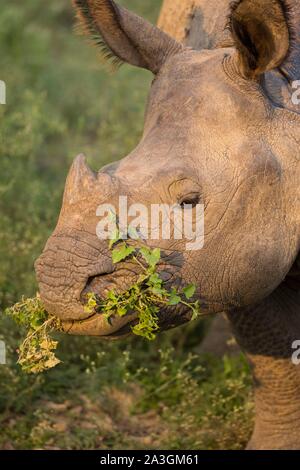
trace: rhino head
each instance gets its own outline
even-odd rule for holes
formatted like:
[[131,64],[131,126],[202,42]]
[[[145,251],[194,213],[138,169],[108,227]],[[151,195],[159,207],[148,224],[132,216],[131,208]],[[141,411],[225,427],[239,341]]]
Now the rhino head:
[[[97,208],[102,204],[114,204],[117,208],[119,196],[126,196],[129,203],[138,203],[149,207],[153,204],[178,204],[183,209],[188,203],[192,212],[199,203],[204,205],[205,230],[203,247],[198,250],[186,250],[186,240],[148,240],[149,246],[161,248],[162,256],[159,268],[162,277],[169,286],[195,283],[203,312],[214,313],[253,305],[271,293],[285,278],[298,254],[300,241],[299,216],[295,202],[297,195],[299,154],[297,132],[300,127],[300,115],[275,103],[265,84],[266,74],[283,69],[292,47],[288,16],[282,1],[243,0],[232,4],[229,20],[232,42],[229,46],[199,51],[183,46],[154,26],[110,0],[75,0],[74,4],[83,28],[100,46],[102,53],[117,62],[124,62],[147,69],[154,74],[146,111],[143,136],[137,147],[125,158],[96,172],[89,169],[82,154],[75,159],[67,179],[61,211],[57,225],[36,265],[41,297],[48,311],[63,320],[67,332],[115,338],[127,334],[136,320],[135,312],[122,318],[114,318],[110,324],[99,314],[88,317],[82,301],[86,292],[94,292],[102,296],[110,289],[125,290],[139,274],[138,267],[129,260],[113,266],[107,242],[96,236]],[[160,311],[161,328],[173,327],[189,320],[190,314],[185,308],[176,306]]]

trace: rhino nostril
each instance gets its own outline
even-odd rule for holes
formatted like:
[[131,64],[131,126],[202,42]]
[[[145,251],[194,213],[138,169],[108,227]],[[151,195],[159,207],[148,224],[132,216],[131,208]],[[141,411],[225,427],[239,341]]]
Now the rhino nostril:
[[108,271],[110,272],[103,273],[96,275],[90,276],[87,281],[85,286],[81,293],[80,298],[81,303],[85,303],[86,301],[86,297],[88,293],[93,293],[97,294],[101,297],[102,296],[105,289],[109,283],[110,281],[106,280],[106,276],[107,276],[113,272],[114,271]]

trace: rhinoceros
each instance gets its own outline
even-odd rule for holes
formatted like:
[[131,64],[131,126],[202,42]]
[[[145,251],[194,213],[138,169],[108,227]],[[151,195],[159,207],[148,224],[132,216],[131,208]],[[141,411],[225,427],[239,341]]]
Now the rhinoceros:
[[[253,369],[256,414],[254,431],[248,449],[300,449],[300,368],[292,362],[293,342],[300,338],[300,204],[299,195],[300,168],[299,161],[300,123],[299,108],[293,99],[294,83],[300,76],[300,9],[298,2],[277,0],[242,0],[234,2],[215,2],[215,11],[226,3],[224,31],[209,49],[193,49],[110,0],[75,0],[74,5],[84,31],[99,47],[103,55],[117,64],[124,62],[150,71],[154,74],[146,110],[143,136],[135,149],[127,157],[94,173],[88,166],[83,155],[76,157],[67,178],[61,211],[57,225],[35,265],[41,297],[48,312],[60,318],[69,334],[93,335],[105,338],[118,338],[129,334],[137,319],[136,313],[114,318],[108,323],[101,314],[89,315],[83,305],[83,293],[88,291],[103,296],[111,289],[126,290],[140,272],[129,258],[114,266],[107,241],[96,236],[97,207],[104,203],[116,204],[120,196],[126,196],[130,202],[148,206],[159,203],[195,206],[201,203],[204,207],[205,230],[203,248],[192,251],[186,250],[186,240],[148,240],[149,246],[161,248],[160,274],[168,286],[195,284],[202,311],[207,314],[226,312],[238,342],[247,354]],[[162,330],[189,322],[190,312],[184,305],[163,308],[158,315]]]

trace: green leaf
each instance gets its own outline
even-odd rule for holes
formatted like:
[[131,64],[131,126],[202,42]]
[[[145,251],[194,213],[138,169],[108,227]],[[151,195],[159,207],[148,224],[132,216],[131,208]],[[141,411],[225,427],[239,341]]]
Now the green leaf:
[[132,239],[136,240],[140,239],[139,233],[137,231],[134,227],[129,226],[128,229],[128,237]]
[[181,297],[180,297],[175,289],[174,289],[170,292],[169,297],[168,305],[172,306],[177,305],[181,302]]
[[37,317],[38,318],[33,318],[30,324],[31,328],[34,330],[35,330],[39,329],[44,322],[39,318]]
[[116,248],[112,251],[112,259],[114,264],[116,264],[125,259],[129,257],[135,250],[135,248],[127,246],[126,244],[125,244],[120,247]]
[[155,295],[157,295],[161,297],[163,297],[166,291],[164,291],[166,290],[160,287],[159,287],[154,286],[150,288],[151,292]]
[[147,247],[141,247],[139,251],[149,266],[153,268],[157,265],[161,257],[161,253],[159,248],[156,248],[152,250]]
[[109,249],[111,249],[121,238],[122,240],[122,236],[118,228],[117,227],[111,235],[111,238],[109,242]]
[[191,284],[187,286],[183,289],[183,292],[186,298],[186,299],[190,300],[188,299],[192,298],[195,293],[196,289],[196,286],[193,284]]
[[117,224],[117,215],[113,210],[109,210],[109,212],[108,216],[110,221],[116,224]]
[[162,280],[159,276],[158,273],[153,273],[149,278],[147,284],[151,286],[160,287],[162,286]]
[[117,301],[117,297],[114,291],[112,290],[110,290],[107,294],[107,299],[114,301]]
[[127,310],[126,307],[119,307],[117,310],[117,314],[121,317],[125,316],[127,314]]

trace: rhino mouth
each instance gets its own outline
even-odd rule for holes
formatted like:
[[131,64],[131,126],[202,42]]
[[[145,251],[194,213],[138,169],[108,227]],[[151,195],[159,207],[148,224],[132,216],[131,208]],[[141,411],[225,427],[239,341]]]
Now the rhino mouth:
[[[74,318],[62,320],[62,331],[68,334],[75,335],[97,336],[106,339],[116,339],[130,335],[132,326],[137,322],[137,315],[134,313],[129,313],[122,318],[114,315],[109,322],[101,311],[94,311],[83,318],[78,319]],[[87,294],[93,294],[99,296],[99,298],[104,300],[108,292],[117,288],[117,286],[120,291],[120,287],[114,282],[116,273],[114,269],[113,275],[110,273],[103,273],[89,277],[84,288],[81,293],[79,301],[83,309],[87,301]]]
[[[137,312],[134,311],[127,313],[124,317],[112,316],[110,323],[101,312],[94,312],[83,319],[62,320],[62,328],[65,333],[77,335],[97,336],[106,339],[118,339],[127,337],[133,335],[132,328],[139,322]],[[128,273],[126,284],[121,286],[116,280],[116,270],[113,277],[111,274],[103,274],[89,278],[82,292],[80,300],[83,307],[86,301],[87,294],[92,293],[98,295],[101,299],[105,299],[107,293],[112,290],[123,291],[127,288],[132,285],[132,278],[139,273]],[[159,315],[160,319],[159,324],[160,331],[166,330],[180,325],[189,320],[181,312],[177,312],[175,307],[163,307],[160,311]],[[172,279],[170,273],[165,274],[165,279]]]
[[[76,335],[98,336],[104,339],[117,339],[123,337],[128,336],[132,334],[131,329],[135,324],[137,320],[136,315],[130,315],[130,318],[124,318],[121,325],[117,327],[115,324],[118,323],[117,319],[110,325],[101,313],[96,312],[91,315],[85,319],[81,320],[68,320],[62,321],[62,331],[67,334]],[[104,321],[106,324],[104,327]],[[125,324],[124,319],[126,322]]]
[[[109,292],[113,291],[120,294],[125,292],[133,286],[140,276],[140,267],[130,262],[122,263],[112,269],[100,269],[98,275],[94,273],[85,279],[78,293],[78,296],[75,302],[70,303],[67,314],[63,315],[61,310],[59,310],[52,300],[49,303],[46,299],[46,308],[60,319],[62,323],[62,332],[73,335],[92,336],[111,339],[119,339],[133,334],[132,329],[139,321],[138,314],[136,311],[128,312],[125,316],[120,317],[116,314],[108,321],[105,315],[100,311],[85,312],[84,308],[87,302],[87,294],[94,294],[101,299],[105,300]],[[163,307],[159,313],[159,322],[160,330],[166,330],[182,324],[189,320],[181,309],[172,307]],[[168,263],[165,263],[160,266],[160,275],[164,282],[167,288],[180,282],[176,269]]]

